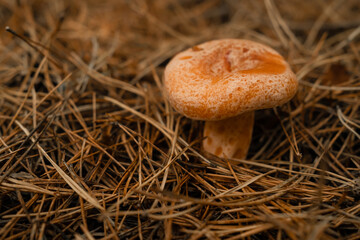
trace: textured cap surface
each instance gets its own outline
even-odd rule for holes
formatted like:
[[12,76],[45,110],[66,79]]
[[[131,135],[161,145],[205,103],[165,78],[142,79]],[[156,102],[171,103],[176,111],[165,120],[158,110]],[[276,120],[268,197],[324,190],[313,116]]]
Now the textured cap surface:
[[247,40],[233,39],[225,39],[206,42],[177,54],[166,67],[164,74],[164,87],[170,102],[177,111],[190,118],[201,120],[219,120],[238,115],[245,112],[278,106],[290,100],[296,93],[298,84],[295,75],[286,62],[275,50],[262,44]]

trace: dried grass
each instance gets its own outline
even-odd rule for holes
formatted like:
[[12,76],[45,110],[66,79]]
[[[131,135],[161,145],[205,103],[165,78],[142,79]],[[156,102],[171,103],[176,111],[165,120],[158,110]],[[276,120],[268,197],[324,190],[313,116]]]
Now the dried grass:
[[[0,42],[0,239],[296,239],[360,239],[360,114],[360,20],[358,0],[311,1],[296,0],[194,1],[186,0],[86,1],[0,0],[0,26],[3,30]],[[284,55],[298,76],[300,83],[298,94],[290,103],[276,108],[256,112],[255,128],[248,160],[217,159],[203,153],[200,146],[203,123],[184,118],[172,110],[162,93],[161,75],[167,62],[178,51],[207,40],[230,37],[251,39],[270,45]],[[5,26],[11,26],[13,34],[5,33]]]

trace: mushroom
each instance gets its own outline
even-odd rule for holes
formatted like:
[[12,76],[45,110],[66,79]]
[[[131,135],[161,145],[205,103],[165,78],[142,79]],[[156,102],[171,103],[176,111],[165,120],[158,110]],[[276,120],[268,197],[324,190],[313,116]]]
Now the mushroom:
[[262,44],[248,40],[234,39],[223,39],[206,42],[186,50],[176,55],[166,66],[164,74],[164,90],[172,106],[179,112],[191,119],[205,120],[203,149],[208,152],[220,157],[245,159],[250,145],[254,120],[254,110],[276,107],[285,103],[293,97],[297,91],[298,83],[295,75],[281,55],[271,48]]

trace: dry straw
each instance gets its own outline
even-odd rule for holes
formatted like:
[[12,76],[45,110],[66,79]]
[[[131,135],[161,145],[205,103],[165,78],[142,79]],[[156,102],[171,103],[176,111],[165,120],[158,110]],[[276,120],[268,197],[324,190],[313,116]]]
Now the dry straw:
[[[295,0],[193,1],[187,0],[137,1],[89,1],[1,0],[0,5],[0,26],[3,30],[0,39],[0,239],[295,239],[360,239],[360,114],[360,20],[358,0]],[[173,111],[162,92],[162,74],[167,61],[177,52],[205,41],[220,38],[244,38],[267,44],[281,53],[290,64],[299,79],[299,91],[289,104],[256,113],[253,140],[246,160],[216,158],[204,153],[201,149],[203,122],[190,120]]]

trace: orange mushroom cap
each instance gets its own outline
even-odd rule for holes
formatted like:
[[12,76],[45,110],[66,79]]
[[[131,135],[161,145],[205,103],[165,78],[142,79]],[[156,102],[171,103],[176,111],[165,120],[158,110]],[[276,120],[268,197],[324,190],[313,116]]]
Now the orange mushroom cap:
[[206,42],[177,54],[168,64],[164,73],[164,86],[170,102],[177,111],[190,118],[200,120],[220,120],[235,116],[245,112],[274,107],[283,104],[291,99],[296,94],[298,83],[296,77],[284,59],[273,49],[265,45],[248,40],[232,39],[224,39]]

